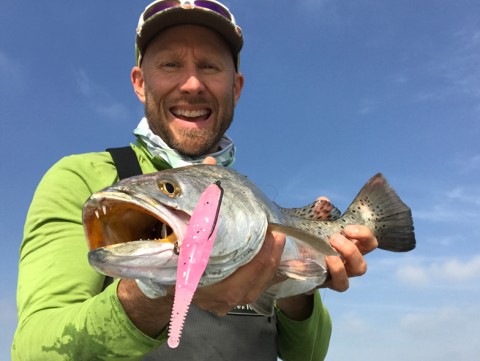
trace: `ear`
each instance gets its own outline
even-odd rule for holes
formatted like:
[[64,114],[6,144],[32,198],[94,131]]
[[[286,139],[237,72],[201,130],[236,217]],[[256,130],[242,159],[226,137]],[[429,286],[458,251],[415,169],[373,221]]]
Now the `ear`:
[[236,106],[240,98],[244,83],[244,78],[243,74],[239,73],[236,73],[235,75],[234,88],[234,105]]
[[131,79],[134,90],[137,96],[142,103],[145,104],[145,84],[143,74],[143,72],[141,68],[137,66],[134,66],[131,72]]

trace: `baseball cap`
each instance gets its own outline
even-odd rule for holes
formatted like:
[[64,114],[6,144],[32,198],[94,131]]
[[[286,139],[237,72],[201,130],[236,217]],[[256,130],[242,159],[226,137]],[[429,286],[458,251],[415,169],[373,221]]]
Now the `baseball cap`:
[[215,0],[156,0],[148,5],[140,16],[136,32],[136,62],[139,66],[150,41],[161,31],[173,26],[191,24],[204,26],[213,30],[220,34],[226,41],[232,52],[236,68],[238,69],[240,52],[243,45],[243,37],[241,29],[236,23],[233,15],[225,5]]

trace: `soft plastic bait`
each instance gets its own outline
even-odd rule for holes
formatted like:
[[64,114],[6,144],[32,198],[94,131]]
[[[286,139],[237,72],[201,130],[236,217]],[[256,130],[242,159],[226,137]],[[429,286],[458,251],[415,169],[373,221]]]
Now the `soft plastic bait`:
[[200,279],[204,272],[208,262],[217,231],[219,213],[222,199],[223,191],[219,180],[206,188],[201,195],[196,205],[192,215],[182,243],[179,247],[179,254],[174,302],[170,323],[168,345],[172,348],[178,347],[183,327],[194,293],[198,286]]

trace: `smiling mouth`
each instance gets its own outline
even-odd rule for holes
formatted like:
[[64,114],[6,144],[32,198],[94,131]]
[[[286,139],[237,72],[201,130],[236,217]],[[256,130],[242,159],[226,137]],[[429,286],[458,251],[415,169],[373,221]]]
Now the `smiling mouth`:
[[185,121],[194,122],[198,121],[207,120],[213,112],[209,109],[208,108],[196,109],[192,109],[190,110],[182,108],[174,107],[170,109],[171,114],[175,116],[177,118]]

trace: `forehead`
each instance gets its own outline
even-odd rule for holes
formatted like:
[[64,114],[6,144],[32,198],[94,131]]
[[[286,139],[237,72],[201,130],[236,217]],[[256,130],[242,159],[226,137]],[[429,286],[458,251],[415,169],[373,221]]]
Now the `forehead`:
[[221,35],[214,31],[202,26],[194,25],[179,25],[167,29],[161,32],[154,37],[147,47],[145,55],[149,53],[157,53],[163,51],[181,51],[188,48],[195,49],[203,49],[209,52],[212,52],[218,55],[223,55],[232,56],[230,49],[226,42]]

